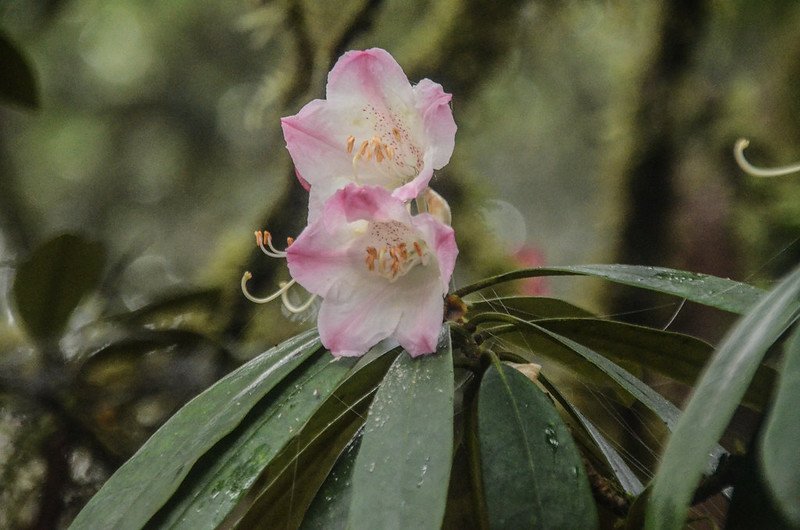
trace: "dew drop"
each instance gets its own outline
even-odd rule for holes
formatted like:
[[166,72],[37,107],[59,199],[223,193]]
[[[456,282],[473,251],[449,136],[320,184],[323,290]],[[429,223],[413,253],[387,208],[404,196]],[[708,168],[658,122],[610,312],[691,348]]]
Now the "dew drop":
[[556,436],[555,430],[552,426],[545,428],[545,438],[546,442],[550,445],[554,453],[557,450],[560,444]]

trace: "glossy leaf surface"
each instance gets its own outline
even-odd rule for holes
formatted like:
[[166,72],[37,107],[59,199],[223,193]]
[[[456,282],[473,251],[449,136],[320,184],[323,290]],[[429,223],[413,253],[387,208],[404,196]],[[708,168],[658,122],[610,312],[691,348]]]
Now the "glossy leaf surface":
[[227,528],[233,527],[249,530],[259,528],[292,528],[299,527],[306,515],[307,510],[342,452],[352,441],[364,424],[368,408],[382,379],[399,350],[395,349],[383,354],[386,350],[382,348],[372,351],[360,359],[349,375],[309,419],[296,436],[266,467],[246,499],[240,503],[222,525]]
[[304,367],[298,376],[280,386],[251,412],[257,416],[239,429],[204,458],[207,462],[187,477],[186,482],[177,493],[177,498],[168,505],[168,512],[159,514],[158,528],[190,528],[194,530],[216,528],[255,482],[265,467],[275,456],[296,434],[306,421],[347,375],[356,360],[352,359],[336,360],[326,352]]
[[546,267],[513,271],[483,280],[457,290],[456,294],[460,296],[503,282],[530,277],[575,275],[595,277],[618,283],[669,294],[712,307],[741,314],[753,306],[765,292],[750,285],[709,275],[658,267],[623,265],[578,265],[580,266]]
[[800,528],[800,450],[797,445],[800,441],[800,408],[797,401],[800,396],[800,328],[797,328],[787,344],[774,404],[767,420],[764,432],[758,448],[762,472],[769,490],[785,518]]
[[508,296],[504,297],[477,298],[468,302],[470,314],[482,311],[488,311],[507,312],[524,319],[561,318],[585,318],[594,316],[591,312],[562,300],[556,298],[525,296]]
[[352,477],[361,439],[358,435],[345,449],[342,453],[315,497],[306,514],[300,529],[311,530],[345,530],[352,497]]
[[583,430],[602,455],[603,459],[616,480],[628,496],[637,496],[644,490],[644,486],[630,468],[627,463],[613,446],[592,422],[559,391],[559,389],[540,373],[539,380],[542,384]]
[[259,401],[289,373],[320,348],[320,343],[315,329],[301,334],[264,353],[228,375],[190,402],[164,424],[106,483],[77,516],[70,528],[77,529],[113,528],[118,529],[140,529],[172,495],[200,457],[235,428],[255,404]]
[[389,370],[370,408],[353,476],[353,494],[348,523],[349,528],[439,528],[444,515],[452,460],[454,393],[453,365],[449,329],[445,328],[438,350],[435,354],[412,358],[403,352]]
[[485,373],[478,396],[478,434],[483,485],[490,527],[496,529],[537,528],[541,529],[572,528],[590,529],[597,526],[597,516],[590,488],[580,456],[568,430],[550,401],[530,380],[512,368],[491,366]]

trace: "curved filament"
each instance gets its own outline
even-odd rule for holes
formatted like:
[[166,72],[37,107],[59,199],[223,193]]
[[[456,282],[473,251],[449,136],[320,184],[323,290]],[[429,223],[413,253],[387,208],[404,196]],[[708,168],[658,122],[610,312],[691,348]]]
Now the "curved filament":
[[744,158],[744,150],[749,144],[749,140],[745,139],[738,139],[734,147],[734,156],[737,163],[741,169],[752,176],[763,177],[773,177],[786,175],[798,172],[800,172],[800,163],[782,167],[774,168],[762,168],[754,166]]

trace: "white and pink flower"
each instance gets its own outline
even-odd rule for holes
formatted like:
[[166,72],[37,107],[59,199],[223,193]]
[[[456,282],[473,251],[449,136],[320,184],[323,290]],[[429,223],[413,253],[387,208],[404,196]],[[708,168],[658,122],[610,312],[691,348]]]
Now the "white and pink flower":
[[317,219],[311,222],[286,251],[289,269],[294,280],[309,291],[322,298],[318,326],[323,344],[337,356],[360,356],[382,339],[392,337],[414,357],[435,351],[443,319],[443,302],[458,252],[453,230],[428,214],[410,215],[403,202],[383,187],[348,184],[326,201]]
[[382,49],[374,48],[369,50],[347,52],[338,61],[328,76],[326,100],[314,100],[303,107],[298,114],[282,119],[283,132],[300,181],[310,192],[308,220],[312,222],[321,210],[322,204],[338,190],[349,184],[380,186],[389,190],[400,200],[411,200],[426,188],[435,170],[447,164],[453,152],[456,127],[449,104],[451,96],[438,84],[425,78],[413,87],[399,65],[389,53]]

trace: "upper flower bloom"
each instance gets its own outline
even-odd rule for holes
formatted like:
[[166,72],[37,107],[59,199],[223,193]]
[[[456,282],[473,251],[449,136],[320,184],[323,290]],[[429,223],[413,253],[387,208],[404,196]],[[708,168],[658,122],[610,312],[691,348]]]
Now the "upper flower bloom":
[[337,356],[359,356],[385,337],[394,337],[413,357],[434,352],[443,319],[443,301],[458,253],[452,228],[441,223],[428,214],[410,215],[403,202],[380,186],[361,187],[350,184],[326,201],[319,215],[286,250],[290,274],[300,285],[323,299],[318,318],[318,325],[322,343]]
[[447,165],[453,150],[456,127],[449,104],[451,97],[437,84],[425,78],[412,87],[402,69],[389,53],[382,49],[374,48],[366,51],[352,51],[344,54],[329,73],[325,100],[314,100],[303,107],[297,115],[281,119],[283,132],[299,178],[307,189],[310,185],[309,221],[313,220],[319,213],[325,200],[351,182],[361,185],[377,185],[392,191],[394,196],[402,200],[414,198],[428,185],[434,170]]

